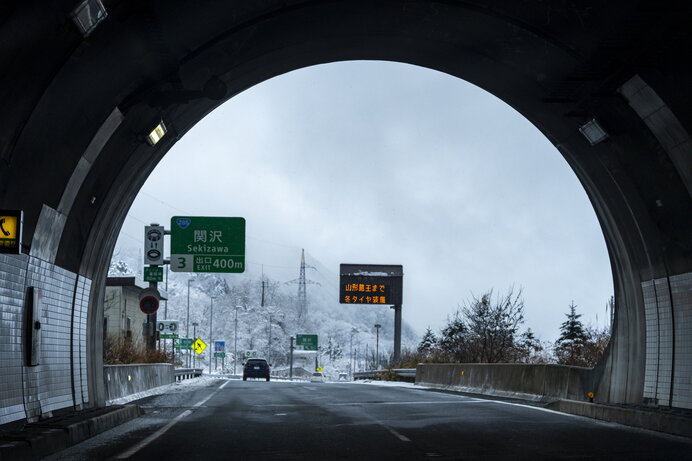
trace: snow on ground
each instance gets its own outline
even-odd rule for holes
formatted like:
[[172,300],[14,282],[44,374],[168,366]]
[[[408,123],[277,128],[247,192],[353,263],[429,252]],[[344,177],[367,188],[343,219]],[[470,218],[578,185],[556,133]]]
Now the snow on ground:
[[381,386],[388,387],[399,387],[410,388],[423,389],[428,387],[424,386],[413,383],[397,381],[390,381],[368,380],[358,380],[351,383],[356,384],[360,384]]
[[108,401],[106,405],[120,405],[124,404],[147,397],[169,393],[186,392],[196,387],[205,387],[214,381],[220,380],[225,378],[221,376],[203,375],[199,377],[187,379],[175,382],[171,384],[161,386],[144,391]]

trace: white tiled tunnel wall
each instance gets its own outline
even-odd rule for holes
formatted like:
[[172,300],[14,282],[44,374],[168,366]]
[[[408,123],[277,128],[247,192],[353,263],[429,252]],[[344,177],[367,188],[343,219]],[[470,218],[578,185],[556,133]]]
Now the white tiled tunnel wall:
[[[90,285],[89,280],[44,261],[23,255],[0,255],[0,370],[0,424],[25,418],[34,419],[58,409],[75,406],[79,408],[88,400],[86,368],[86,318]],[[39,366],[25,367],[23,350],[24,304],[28,285],[42,289],[42,308],[40,313],[41,331],[41,341]]]
[[672,407],[692,408],[692,273],[671,277],[671,288],[673,301],[675,321],[675,343],[674,374]]
[[642,287],[645,303],[646,333],[646,366],[644,392],[644,397],[652,399],[660,405],[692,409],[692,272],[663,279],[657,279],[643,283]]
[[26,417],[24,405],[23,382],[23,353],[22,336],[25,289],[26,271],[28,257],[23,255],[16,256],[0,254],[0,368],[2,372],[0,376],[0,425]]
[[28,386],[27,393],[31,394],[37,392],[41,412],[35,416],[69,406],[73,404],[71,358],[72,310],[76,284],[76,275],[42,260],[30,256],[27,284],[42,289],[40,365],[27,368],[27,373],[38,375],[38,390]]
[[78,407],[89,402],[87,379],[87,312],[91,285],[91,281],[83,276],[78,276],[77,287],[75,297],[73,323],[73,338],[72,342],[73,348],[73,360],[75,399],[75,405]]

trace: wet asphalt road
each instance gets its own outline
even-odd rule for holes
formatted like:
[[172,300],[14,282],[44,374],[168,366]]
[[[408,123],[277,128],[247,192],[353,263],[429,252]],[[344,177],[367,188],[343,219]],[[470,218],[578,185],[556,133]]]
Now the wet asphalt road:
[[146,398],[136,402],[146,410],[145,415],[49,458],[54,461],[104,459],[165,460],[463,460],[487,459],[510,460],[562,459],[675,460],[692,459],[692,441],[512,403],[418,389],[347,383],[313,383],[248,381],[202,378],[195,383],[176,386],[167,394]]

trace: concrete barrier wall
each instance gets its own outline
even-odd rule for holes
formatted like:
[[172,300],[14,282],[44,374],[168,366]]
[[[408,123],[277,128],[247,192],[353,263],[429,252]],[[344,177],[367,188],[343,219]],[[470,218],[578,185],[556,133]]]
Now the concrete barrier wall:
[[593,369],[560,365],[506,364],[418,364],[416,371],[416,383],[433,387],[475,393],[530,399],[534,400],[559,398],[561,399],[586,400],[588,392],[596,392]]
[[127,365],[108,365],[104,366],[104,378],[106,393],[106,400],[109,402],[113,400],[174,382],[174,367],[170,364],[129,364]]

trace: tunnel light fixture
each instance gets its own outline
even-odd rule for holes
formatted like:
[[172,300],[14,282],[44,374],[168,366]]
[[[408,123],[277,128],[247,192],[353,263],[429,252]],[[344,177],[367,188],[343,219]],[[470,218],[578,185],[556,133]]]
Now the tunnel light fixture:
[[605,131],[596,120],[595,117],[580,127],[579,130],[585,137],[589,141],[592,146],[597,144],[603,141],[608,138],[608,134]]
[[147,135],[147,140],[150,145],[154,146],[164,137],[167,132],[167,129],[163,121],[160,121],[158,125]]
[[76,25],[84,37],[87,37],[108,15],[106,10],[101,0],[84,0],[72,11],[71,16]]

